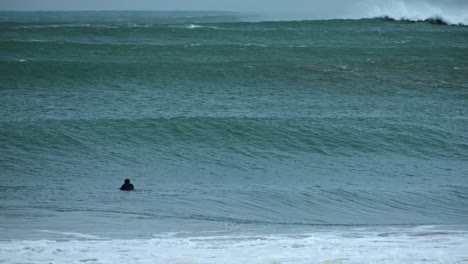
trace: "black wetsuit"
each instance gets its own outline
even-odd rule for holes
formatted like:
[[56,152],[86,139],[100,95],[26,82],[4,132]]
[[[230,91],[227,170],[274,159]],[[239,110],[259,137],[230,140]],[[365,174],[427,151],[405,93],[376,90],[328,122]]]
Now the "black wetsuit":
[[134,188],[133,184],[129,183],[124,183],[120,188],[120,190],[125,191],[129,191],[134,190]]

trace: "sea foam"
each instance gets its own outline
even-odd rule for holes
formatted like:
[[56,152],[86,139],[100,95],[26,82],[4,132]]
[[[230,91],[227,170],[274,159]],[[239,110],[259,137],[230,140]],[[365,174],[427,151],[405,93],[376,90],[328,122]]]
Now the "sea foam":
[[283,234],[242,234],[211,236],[186,236],[173,233],[150,239],[79,240],[55,241],[51,240],[21,241],[0,241],[0,262],[17,263],[29,262],[38,263],[48,263],[52,261],[61,263],[227,263],[373,263],[458,263],[468,260],[465,247],[468,242],[468,231],[446,230],[434,227],[414,227],[412,228],[380,228],[380,230],[363,228],[357,228],[345,230],[319,230],[309,233]]

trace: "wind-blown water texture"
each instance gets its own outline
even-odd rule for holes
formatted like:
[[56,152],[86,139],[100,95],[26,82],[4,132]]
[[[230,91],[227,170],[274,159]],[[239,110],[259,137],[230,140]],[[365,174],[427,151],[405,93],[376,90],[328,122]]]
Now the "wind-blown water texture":
[[[427,23],[408,23],[382,19],[272,22],[245,22],[231,13],[1,13],[0,32],[0,169],[1,229],[6,238],[55,238],[53,234],[83,233],[87,236],[127,238],[147,238],[160,232],[175,231],[200,232],[222,230],[237,239],[245,229],[266,232],[310,232],[311,228],[390,226],[447,225],[450,229],[468,222],[468,104],[468,28]],[[117,189],[125,178],[131,178],[138,191],[120,194]],[[9,255],[19,245],[6,243],[4,254]],[[463,233],[443,233],[453,239],[466,239]],[[299,245],[311,244],[307,235]],[[127,247],[116,240],[116,247]]]

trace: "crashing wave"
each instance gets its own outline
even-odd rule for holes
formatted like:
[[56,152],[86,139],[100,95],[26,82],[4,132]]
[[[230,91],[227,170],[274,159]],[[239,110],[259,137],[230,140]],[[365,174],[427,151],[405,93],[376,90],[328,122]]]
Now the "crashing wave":
[[394,18],[387,15],[384,16],[376,17],[376,19],[380,19],[388,21],[398,21],[412,23],[428,23],[436,25],[450,25],[463,26],[467,27],[468,25],[467,24],[459,23],[456,24],[448,22],[447,20],[441,17],[437,16],[424,19],[412,19],[403,17],[399,18]]
[[455,25],[468,26],[468,14],[464,5],[457,6],[455,5],[445,5],[440,3],[438,4],[434,2],[421,0],[419,1],[396,0],[391,2],[362,0],[359,5],[362,12],[358,15],[362,18],[381,18],[389,20],[409,22],[425,22],[440,25]]

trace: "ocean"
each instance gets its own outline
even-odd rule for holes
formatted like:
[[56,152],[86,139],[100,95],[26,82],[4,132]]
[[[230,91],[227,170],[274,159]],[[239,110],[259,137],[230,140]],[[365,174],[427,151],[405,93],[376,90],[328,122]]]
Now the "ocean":
[[[277,264],[346,263],[468,263],[468,61],[468,26],[450,25],[441,19],[414,21],[388,18],[276,21],[264,21],[252,15],[226,12],[0,12],[0,263],[259,263]],[[123,192],[118,189],[127,177],[135,186],[135,191]]]

